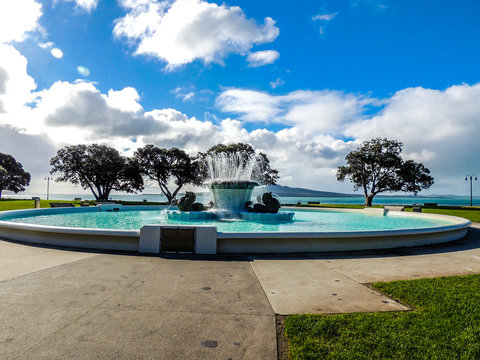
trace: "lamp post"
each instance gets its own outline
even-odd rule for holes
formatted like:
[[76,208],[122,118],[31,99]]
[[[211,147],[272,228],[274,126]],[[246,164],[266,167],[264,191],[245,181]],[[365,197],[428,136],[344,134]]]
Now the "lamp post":
[[469,179],[470,183],[470,206],[473,206],[472,188],[472,182],[473,180],[477,181],[477,176],[474,174],[470,175],[466,175],[465,180],[468,181]]
[[49,185],[50,179],[53,179],[49,177],[45,177],[45,180],[47,180],[47,200],[49,200]]

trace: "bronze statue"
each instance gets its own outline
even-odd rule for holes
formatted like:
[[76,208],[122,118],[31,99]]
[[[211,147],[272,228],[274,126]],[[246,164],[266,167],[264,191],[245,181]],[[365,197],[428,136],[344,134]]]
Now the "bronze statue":
[[262,196],[262,203],[257,203],[252,206],[252,202],[250,201],[246,202],[245,207],[247,212],[266,213],[277,213],[281,206],[279,201],[275,198],[273,196],[271,192],[265,192]]
[[195,203],[196,197],[195,193],[193,192],[186,191],[184,196],[181,197],[177,202],[178,209],[181,211],[203,211],[205,210],[205,206],[201,203]]

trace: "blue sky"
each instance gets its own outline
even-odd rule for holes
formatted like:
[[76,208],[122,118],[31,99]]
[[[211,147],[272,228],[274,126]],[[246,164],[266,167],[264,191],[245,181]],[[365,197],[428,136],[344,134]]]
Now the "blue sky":
[[[422,162],[431,169],[436,182],[429,192],[463,194],[468,190],[462,178],[466,173],[480,173],[480,156],[475,135],[480,129],[480,23],[478,19],[480,4],[476,1],[402,1],[380,0],[284,1],[120,0],[19,0],[14,3],[0,5],[4,17],[0,32],[0,86],[0,137],[5,147],[0,151],[14,154],[34,176],[30,192],[40,191],[49,169],[48,161],[58,148],[67,144],[101,141],[128,153],[148,142],[163,147],[178,146],[193,154],[219,142],[248,142],[268,154],[281,176],[279,183],[325,190],[351,192],[351,185],[335,182],[335,168],[343,164],[344,156],[363,141],[376,136],[395,138],[403,142],[405,156]],[[69,190],[58,185],[57,192]]]

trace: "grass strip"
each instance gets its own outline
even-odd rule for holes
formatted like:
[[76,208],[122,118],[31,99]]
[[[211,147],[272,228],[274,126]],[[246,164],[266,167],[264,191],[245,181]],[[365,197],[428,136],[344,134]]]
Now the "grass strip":
[[329,315],[299,315],[289,316],[285,322],[285,331],[290,343],[290,355],[292,359],[429,359],[480,359],[480,275],[462,276],[422,279],[373,284],[373,287],[414,307],[413,311],[405,312],[365,313]]

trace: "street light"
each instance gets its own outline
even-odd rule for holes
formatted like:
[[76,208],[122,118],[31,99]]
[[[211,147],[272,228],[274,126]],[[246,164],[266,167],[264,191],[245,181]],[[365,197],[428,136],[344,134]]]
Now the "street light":
[[47,200],[49,200],[49,184],[51,178],[53,181],[53,178],[49,177],[45,177],[45,180],[47,180]]
[[473,206],[472,189],[472,180],[478,181],[477,180],[477,176],[474,174],[470,175],[466,175],[465,180],[468,181],[469,179],[470,183],[470,206]]

